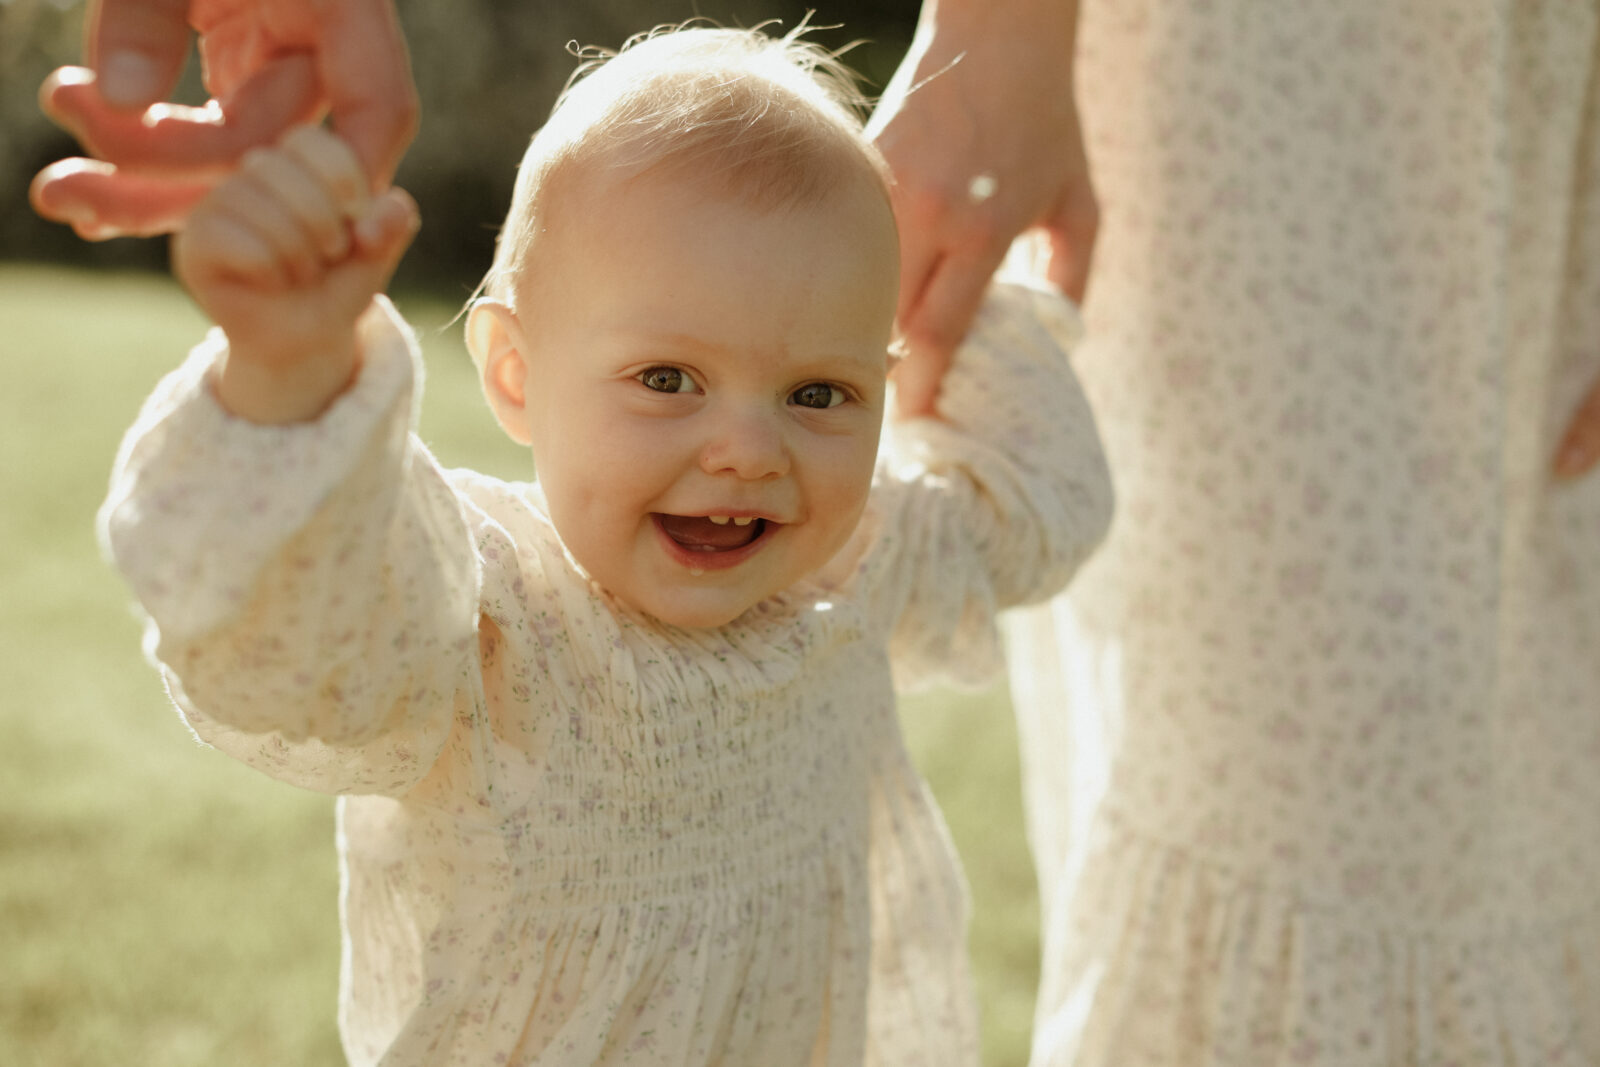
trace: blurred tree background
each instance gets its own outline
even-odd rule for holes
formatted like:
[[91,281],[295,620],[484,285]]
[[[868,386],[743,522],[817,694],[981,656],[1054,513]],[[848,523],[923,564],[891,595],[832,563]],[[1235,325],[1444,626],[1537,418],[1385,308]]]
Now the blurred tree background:
[[[834,50],[861,40],[844,58],[863,76],[869,97],[880,93],[908,44],[918,5],[914,0],[833,0],[826,5],[778,0],[397,0],[422,104],[421,129],[396,179],[422,204],[423,227],[401,269],[397,285],[436,287],[466,295],[490,261],[496,228],[508,205],[516,163],[575,65],[568,44],[614,47],[641,30],[698,17],[724,25],[749,26],[774,18],[790,28],[813,10],[812,23],[822,28],[812,38]],[[38,86],[53,67],[78,60],[85,0],[0,0],[0,182],[9,209],[0,212],[0,259],[118,267],[165,267],[165,241],[122,240],[86,246],[68,228],[39,220],[20,200],[34,172],[55,159],[78,153],[73,140],[43,117],[35,103]],[[185,102],[201,101],[197,65],[192,63],[178,95]]]

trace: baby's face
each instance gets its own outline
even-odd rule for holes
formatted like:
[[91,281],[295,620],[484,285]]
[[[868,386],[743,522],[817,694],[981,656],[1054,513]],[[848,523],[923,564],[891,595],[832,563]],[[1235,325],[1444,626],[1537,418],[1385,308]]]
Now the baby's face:
[[886,198],[863,177],[815,206],[763,210],[696,191],[693,177],[648,175],[579,193],[541,237],[539,269],[520,303],[528,369],[525,395],[539,477],[555,524],[572,554],[601,586],[628,604],[671,624],[691,628],[719,626],[824,566],[852,535],[867,499],[883,417],[887,363],[897,288],[897,240]]

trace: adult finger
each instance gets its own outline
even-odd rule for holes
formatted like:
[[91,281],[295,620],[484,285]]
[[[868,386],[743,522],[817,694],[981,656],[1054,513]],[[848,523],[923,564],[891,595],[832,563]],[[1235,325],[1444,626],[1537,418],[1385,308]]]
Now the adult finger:
[[40,103],[45,112],[77,138],[92,155],[131,170],[192,180],[230,169],[248,148],[274,143],[286,128],[312,120],[321,112],[321,94],[312,57],[295,52],[269,62],[228,98],[198,108],[159,104],[139,114],[117,109],[107,102],[97,74],[84,68],[66,67],[53,72],[41,88]]
[[943,198],[931,192],[909,190],[896,181],[891,187],[891,206],[896,219],[900,245],[900,287],[896,311],[897,320],[903,323],[909,319],[920,302],[944,252],[946,215]]
[[965,336],[988,288],[990,281],[1003,259],[1005,250],[1003,246],[997,250],[987,248],[966,252],[952,252],[941,259],[908,318],[900,324],[909,345],[952,353]]
[[40,172],[30,185],[30,200],[37,213],[46,218],[71,225],[80,238],[93,241],[125,236],[151,236],[179,229],[190,210],[211,190],[208,182],[161,179],[124,171],[104,161],[74,158],[56,162]]
[[94,0],[87,19],[85,49],[89,64],[100,76],[105,99],[112,107],[135,111],[169,96],[176,85],[187,58],[190,36],[187,18],[189,0]]
[[915,311],[920,305],[940,260],[940,251],[935,245],[923,238],[908,238],[903,232],[901,243],[901,260],[900,289],[897,299],[896,320],[902,324],[910,321]]
[[1553,470],[1558,477],[1569,479],[1576,478],[1590,471],[1600,459],[1600,383],[1595,383],[1569,423],[1556,455]]
[[349,0],[342,4],[328,5],[327,23],[318,56],[318,72],[328,100],[334,129],[353,147],[374,190],[387,186],[418,127],[419,103],[412,79],[406,44],[391,0]]
[[907,418],[934,415],[943,379],[949,368],[951,354],[945,351],[924,347],[913,347],[908,345],[905,354],[893,371],[892,378],[895,389],[895,407],[898,417]]
[[931,414],[935,408],[940,384],[983,299],[991,279],[1003,256],[985,252],[949,254],[940,260],[911,313],[900,325],[909,353],[896,375],[897,403],[903,415]]
[[1085,202],[1078,202],[1070,206],[1046,227],[1049,257],[1045,272],[1051,282],[1076,303],[1082,304],[1087,289],[1099,222],[1098,208],[1092,197]]

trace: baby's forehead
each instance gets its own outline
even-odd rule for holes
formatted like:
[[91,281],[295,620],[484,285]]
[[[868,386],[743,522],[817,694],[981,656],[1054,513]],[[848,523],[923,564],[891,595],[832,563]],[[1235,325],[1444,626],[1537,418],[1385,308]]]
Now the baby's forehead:
[[875,149],[856,132],[821,117],[773,119],[764,109],[762,115],[643,133],[626,125],[599,124],[564,149],[549,165],[542,183],[546,201],[559,192],[604,187],[615,192],[651,180],[687,179],[709,196],[733,199],[752,206],[772,208],[801,207],[852,191],[849,186],[863,181],[888,202],[888,170]]
[[810,202],[773,206],[707,189],[687,174],[648,174],[620,182],[620,191],[586,186],[578,210],[554,212],[562,218],[533,250],[534,263],[518,302],[550,318],[552,326],[574,337],[600,335],[630,357],[642,353],[694,363],[702,356],[781,363],[851,359],[882,374],[898,288],[897,240],[880,195],[864,181],[843,185]]
[[[548,177],[540,201],[538,235],[524,245],[516,270],[523,282],[547,281],[575,256],[628,259],[642,242],[677,241],[680,247],[704,243],[713,231],[721,238],[723,251],[734,258],[789,255],[784,240],[798,233],[825,235],[848,261],[873,260],[887,283],[898,285],[898,232],[887,189],[870,166],[843,167],[802,185],[753,168],[707,171],[684,158],[672,158],[641,169],[598,156],[576,159]],[[710,221],[707,227],[684,227],[685,216]],[[683,276],[679,284],[693,284],[693,276]]]
[[691,181],[701,193],[762,210],[792,212],[824,207],[837,198],[869,191],[876,214],[868,225],[874,236],[894,227],[885,163],[863,134],[848,87],[828,70],[837,60],[810,52],[793,41],[766,41],[757,34],[690,30],[631,47],[576,83],[529,147],[490,275],[490,289],[519,288],[539,267],[541,248],[556,233],[570,233],[605,213],[636,184],[664,176]]
[[758,216],[778,215],[796,217],[825,215],[844,204],[881,204],[883,220],[895,225],[887,185],[865,161],[837,157],[813,160],[807,172],[798,176],[793,168],[738,156],[723,166],[692,153],[670,153],[642,162],[635,159],[617,160],[602,152],[572,159],[547,177],[539,205],[549,227],[566,220],[602,217],[627,202],[662,202],[742,209]]

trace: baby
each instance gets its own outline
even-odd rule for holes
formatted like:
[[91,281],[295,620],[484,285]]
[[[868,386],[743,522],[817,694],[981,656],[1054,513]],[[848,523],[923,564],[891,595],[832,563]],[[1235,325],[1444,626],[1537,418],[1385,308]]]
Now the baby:
[[411,430],[420,374],[413,338],[379,293],[416,225],[416,207],[397,189],[371,198],[350,149],[324,129],[301,128],[218,188],[174,243],[175,272],[220,328],[156,391],[123,444],[102,519],[105,542],[148,613],[147,645],[184,716],[201,739],[282,780],[338,795],[344,951],[340,1028],[352,1064],[849,1064],[975,1064],[977,1028],[965,956],[964,886],[940,818],[901,744],[891,679],[982,678],[998,669],[995,611],[1059,590],[1106,529],[1111,492],[1091,421],[1062,352],[1076,327],[1071,305],[1042,289],[997,286],[947,382],[938,416],[897,425],[891,455],[878,456],[897,286],[897,240],[881,161],[862,135],[838,64],[795,38],[700,28],[646,37],[577,81],[528,148],[493,267],[468,317],[468,340],[496,419],[537,458],[536,485],[441,469]]

